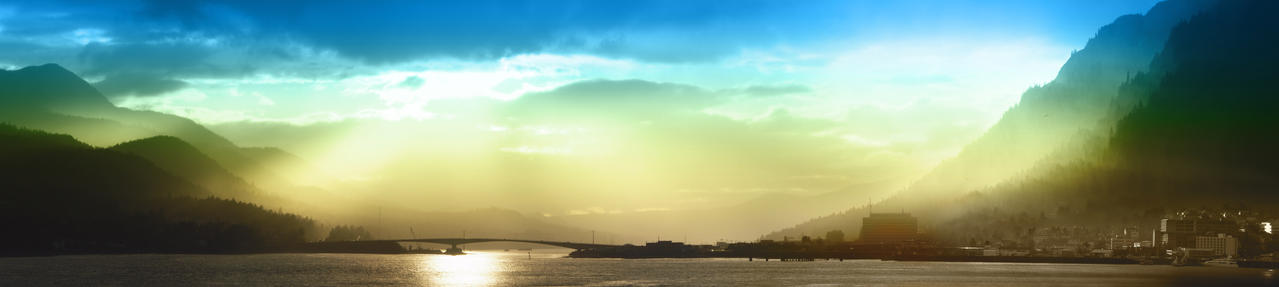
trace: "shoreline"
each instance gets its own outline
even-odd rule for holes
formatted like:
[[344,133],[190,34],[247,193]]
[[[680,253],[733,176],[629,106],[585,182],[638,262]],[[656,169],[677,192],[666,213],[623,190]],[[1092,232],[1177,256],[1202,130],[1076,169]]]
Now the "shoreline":
[[[720,259],[747,259],[751,261],[805,262],[818,261],[871,260],[889,262],[941,262],[964,263],[1034,263],[1057,264],[1098,264],[1121,265],[1170,265],[1165,263],[1153,263],[1131,258],[1068,257],[1003,256],[920,256],[877,258],[839,258],[779,257],[713,256],[685,257],[636,257],[632,258],[612,257],[578,257],[564,256],[565,259]],[[165,253],[149,252],[127,253],[73,253],[17,256],[0,256],[0,259],[7,258],[31,258],[64,256],[119,255],[251,255],[274,254],[359,254],[382,255],[407,255],[416,254],[439,255],[448,255],[443,253],[403,251],[405,252],[364,251],[346,249],[348,250],[310,250],[306,251],[296,250],[284,250],[257,252],[229,253]],[[1237,268],[1266,269],[1274,269],[1279,268],[1279,262],[1247,260],[1240,260]]]
[[1024,256],[901,256],[897,257],[883,258],[884,261],[923,262],[993,262],[1016,263],[1062,263],[1085,264],[1142,264],[1140,260],[1128,258],[1083,257],[1046,257]]

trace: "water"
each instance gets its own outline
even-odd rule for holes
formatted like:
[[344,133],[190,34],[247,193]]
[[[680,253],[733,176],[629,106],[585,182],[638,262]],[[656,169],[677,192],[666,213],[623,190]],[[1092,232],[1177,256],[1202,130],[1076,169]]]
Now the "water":
[[463,256],[415,255],[318,254],[202,255],[103,255],[14,258],[0,258],[0,286],[60,285],[83,286],[290,285],[324,286],[343,285],[506,286],[781,286],[936,285],[959,286],[1219,286],[1276,285],[1275,270],[1239,268],[1120,265],[920,262],[889,262],[874,260],[795,262],[749,262],[743,259],[649,259],[641,260],[561,258],[563,253],[536,252],[531,255],[521,252],[480,252]]

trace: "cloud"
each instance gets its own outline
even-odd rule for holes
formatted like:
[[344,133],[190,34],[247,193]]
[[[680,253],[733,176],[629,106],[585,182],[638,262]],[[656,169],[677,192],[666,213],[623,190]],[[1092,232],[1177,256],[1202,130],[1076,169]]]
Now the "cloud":
[[[656,163],[645,163],[651,176],[668,180],[675,186],[703,188],[731,186],[741,189],[767,187],[782,189],[824,190],[857,180],[876,181],[913,164],[910,160],[861,165],[868,158],[873,158],[876,147],[862,147],[839,137],[851,124],[834,119],[813,118],[796,115],[785,109],[776,109],[758,118],[741,120],[702,112],[708,108],[730,102],[733,96],[750,89],[714,90],[692,85],[634,80],[588,80],[569,84],[545,92],[531,93],[504,104],[501,115],[512,125],[533,125],[546,124],[563,127],[586,126],[584,132],[561,135],[562,140],[612,146],[603,149],[622,161],[661,159]],[[840,183],[793,182],[783,179],[799,177],[843,178],[851,174],[863,175]],[[758,86],[757,92],[787,93],[808,90],[801,86]],[[606,133],[610,139],[603,142],[581,138],[601,135]],[[879,170],[864,169],[873,166]]]
[[396,86],[400,87],[411,88],[411,89],[420,87],[426,82],[423,78],[416,76],[407,77]]
[[108,76],[104,80],[92,84],[101,92],[109,97],[137,96],[142,97],[159,95],[183,89],[189,85],[187,82],[148,74],[119,74]]
[[580,121],[585,119],[614,121],[619,120],[632,121],[654,120],[671,114],[694,113],[723,100],[719,94],[696,86],[635,80],[589,80],[571,83],[549,91],[526,94],[510,102],[505,108],[507,115],[527,120],[550,121]]
[[[770,193],[818,194],[870,182],[904,182],[931,163],[934,148],[914,140],[933,141],[932,134],[921,136],[898,135],[889,129],[872,129],[886,121],[907,121],[918,114],[876,109],[854,116],[830,118],[811,117],[780,106],[753,118],[735,118],[707,113],[706,109],[745,99],[739,93],[747,88],[715,89],[690,84],[636,80],[595,79],[573,82],[506,101],[483,97],[430,100],[422,112],[456,116],[393,121],[359,117],[304,125],[244,122],[217,124],[213,129],[244,145],[279,146],[333,169],[331,173],[358,176],[378,175],[378,180],[362,183],[407,201],[421,198],[421,206],[445,208],[458,205],[479,204],[554,210],[580,209],[601,202],[618,202],[604,208],[624,210],[656,206],[673,209],[704,208],[705,201],[730,203],[748,196]],[[965,133],[941,125],[903,128],[943,136]],[[465,198],[450,197],[449,190],[468,190]],[[379,83],[397,84],[407,77],[398,76]]]
[[[205,1],[157,1],[94,3],[90,5],[81,1],[54,1],[16,4],[14,14],[5,20],[4,33],[25,38],[72,35],[77,31],[93,31],[91,40],[81,35],[62,42],[66,45],[82,45],[99,39],[129,45],[162,45],[177,40],[196,38],[227,40],[256,49],[272,49],[279,46],[298,45],[319,51],[333,51],[345,58],[375,65],[401,63],[427,59],[489,60],[536,53],[585,54],[659,62],[705,62],[736,54],[746,47],[769,47],[781,41],[811,38],[795,31],[822,31],[800,27],[824,24],[823,19],[840,19],[815,6],[829,6],[836,2],[798,6],[776,1],[751,1],[730,5],[707,1],[680,2],[674,1],[560,1],[553,4],[532,0],[502,1],[385,1],[372,5],[364,1],[325,1],[302,4],[292,2],[268,1],[209,0]],[[777,21],[790,13],[804,13],[810,17]]]
[[[664,83],[633,79],[627,80],[609,80],[598,79],[573,82],[548,91],[529,93],[524,95],[507,105],[508,115],[528,119],[546,120],[551,119],[580,120],[585,118],[594,119],[624,119],[638,121],[658,119],[669,115],[702,113],[707,109],[733,100],[733,96],[742,95],[753,97],[769,97],[812,92],[811,88],[801,85],[764,85],[735,89],[714,90],[686,84]],[[780,110],[778,116],[788,116],[786,110]]]
[[786,85],[765,85],[751,86],[746,88],[741,91],[745,95],[757,97],[768,97],[788,95],[793,94],[808,93],[813,92],[811,88],[805,85],[790,84]]
[[[1022,39],[1027,33],[1003,33],[1025,30],[1009,24],[1014,20],[1049,18],[1109,20],[1121,10],[1148,7],[1150,3],[1103,1],[1086,5],[1047,4],[1066,8],[1071,17],[1063,17],[1029,4],[1010,5],[1001,0],[942,5],[949,9],[919,9],[935,3],[917,1],[818,1],[799,6],[787,1],[749,0],[727,5],[714,1],[605,1],[571,0],[548,3],[534,0],[422,1],[397,0],[376,2],[345,0],[311,2],[230,0],[171,1],[117,1],[49,0],[6,3],[0,42],[16,42],[39,46],[35,49],[0,49],[0,63],[21,65],[56,62],[78,71],[104,71],[119,65],[152,73],[181,72],[173,78],[187,78],[189,72],[204,77],[236,78],[252,72],[312,78],[318,76],[343,77],[363,71],[425,61],[454,60],[481,62],[534,54],[581,55],[664,64],[708,64],[757,52],[783,50],[808,55],[865,43],[869,38],[906,33],[936,33],[936,27],[945,27],[948,35],[1001,34]],[[953,10],[962,15],[969,9],[986,13],[959,17],[938,17],[937,12]],[[1087,28],[1071,41],[1086,38],[1099,23],[1073,26]],[[64,57],[83,53],[84,69]],[[1006,27],[991,32],[989,27]],[[1097,9],[1080,10],[1081,5]]]
[[789,110],[782,108],[772,110],[764,116],[753,121],[752,125],[774,132],[807,135],[824,132],[845,125],[836,121],[826,119],[802,117],[794,115]]
[[188,39],[176,42],[166,43],[116,44],[111,45],[101,44],[90,44],[85,46],[78,55],[79,63],[83,66],[82,73],[88,75],[104,75],[126,73],[144,73],[174,75],[188,77],[239,78],[256,72],[262,64],[277,62],[275,57],[267,55],[246,55],[239,53],[238,48],[210,41]]
[[[795,6],[772,2],[753,2],[731,7],[712,2],[673,2],[563,1],[552,5],[539,1],[506,1],[483,0],[462,2],[442,1],[393,1],[374,6],[362,1],[335,1],[309,4],[306,10],[281,9],[275,5],[238,2],[227,5],[258,23],[264,32],[281,32],[309,45],[336,51],[345,56],[371,63],[389,63],[422,58],[494,59],[523,54],[565,52],[585,53],[660,62],[712,61],[721,56],[735,53],[740,46],[771,42],[776,39],[759,33],[767,24],[756,21],[773,8]],[[731,40],[742,36],[755,41]],[[688,42],[696,39],[717,41]]]

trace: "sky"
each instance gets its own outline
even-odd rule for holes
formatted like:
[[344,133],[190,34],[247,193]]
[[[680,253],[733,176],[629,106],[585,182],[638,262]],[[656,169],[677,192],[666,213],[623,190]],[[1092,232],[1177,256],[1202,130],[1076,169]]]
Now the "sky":
[[208,126],[243,146],[281,146],[333,175],[317,185],[437,209],[497,206],[550,216],[690,209],[731,204],[766,194],[814,195],[853,189],[878,194],[902,187],[979,136],[1030,87],[1048,82],[1074,50],[1080,49],[1099,27],[1124,14],[1143,13],[1156,1],[523,1],[0,1],[0,66],[11,68],[55,62],[83,76],[119,106],[181,115]]

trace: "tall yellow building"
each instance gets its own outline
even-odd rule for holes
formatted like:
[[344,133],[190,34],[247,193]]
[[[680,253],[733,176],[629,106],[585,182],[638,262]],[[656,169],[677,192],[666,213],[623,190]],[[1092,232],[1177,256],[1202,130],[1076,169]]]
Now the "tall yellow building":
[[918,222],[916,218],[907,213],[871,213],[868,217],[864,217],[859,239],[857,243],[899,243],[917,239]]

